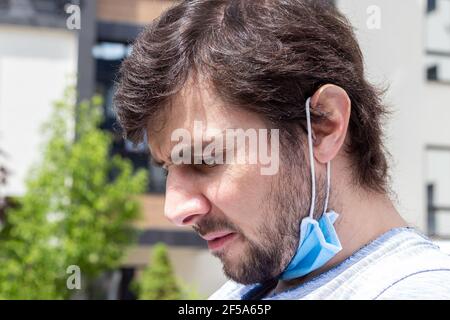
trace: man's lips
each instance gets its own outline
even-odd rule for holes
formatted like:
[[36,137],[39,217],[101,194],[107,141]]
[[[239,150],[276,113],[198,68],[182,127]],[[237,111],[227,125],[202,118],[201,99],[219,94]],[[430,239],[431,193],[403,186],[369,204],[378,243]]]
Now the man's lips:
[[201,236],[204,240],[209,241],[214,240],[214,239],[223,237],[234,232],[228,231],[217,231],[219,232],[214,232],[208,233],[205,235],[201,235]]
[[221,248],[226,244],[233,239],[234,239],[237,234],[235,232],[227,231],[218,231],[220,232],[215,232],[200,236],[208,242],[208,248],[211,250],[217,250]]

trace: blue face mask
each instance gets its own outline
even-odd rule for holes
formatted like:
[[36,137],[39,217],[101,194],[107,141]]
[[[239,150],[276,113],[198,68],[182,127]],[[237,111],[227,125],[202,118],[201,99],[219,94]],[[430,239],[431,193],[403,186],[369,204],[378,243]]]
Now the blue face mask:
[[333,211],[326,212],[328,202],[330,186],[330,162],[327,163],[327,185],[326,196],[323,214],[318,221],[313,218],[316,193],[315,186],[315,171],[313,154],[312,133],[310,117],[310,97],[306,102],[306,111],[308,135],[309,156],[311,169],[312,195],[310,211],[309,216],[302,219],[300,226],[300,232],[299,243],[295,254],[288,265],[282,273],[279,278],[283,280],[289,280],[303,276],[323,266],[337,254],[342,248],[335,229],[334,224],[339,215]]

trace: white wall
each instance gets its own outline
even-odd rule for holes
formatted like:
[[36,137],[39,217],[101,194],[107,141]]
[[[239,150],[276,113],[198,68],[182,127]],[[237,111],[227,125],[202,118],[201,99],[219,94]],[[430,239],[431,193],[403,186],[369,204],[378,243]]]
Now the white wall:
[[[338,8],[345,13],[356,28],[356,33],[365,56],[366,69],[369,79],[376,84],[389,85],[389,89],[385,100],[393,112],[386,127],[386,144],[392,156],[391,170],[393,181],[393,189],[398,196],[398,208],[407,221],[425,231],[426,226],[426,200],[425,185],[427,180],[425,144],[450,144],[450,86],[427,83],[425,71],[425,46],[426,0],[337,0]],[[374,4],[380,9],[381,29],[368,29],[367,22],[371,15],[366,10]]]
[[207,250],[202,250],[186,248],[171,248],[169,254],[174,267],[175,272],[185,283],[194,287],[199,293],[205,297],[208,297],[222,286],[227,280],[222,270],[222,264],[220,260],[216,258]]
[[[424,120],[426,124],[426,145],[434,145],[443,146],[447,148],[446,150],[428,150],[426,153],[426,162],[425,166],[427,183],[433,183],[435,190],[435,204],[439,206],[445,206],[450,207],[450,86],[448,81],[450,80],[450,57],[445,57],[427,56],[427,62],[433,61],[433,64],[438,64],[439,72],[439,76],[442,80],[447,81],[447,84],[432,83],[432,82],[426,84],[425,89],[426,102],[424,106],[425,111]],[[436,9],[430,14],[426,24],[426,37],[425,42],[428,50],[432,50],[444,52],[450,52],[450,35],[448,27],[450,24],[450,0],[438,0]],[[436,219],[436,230],[438,235],[450,237],[450,212],[438,212]],[[447,247],[450,248],[450,241]]]
[[63,92],[66,85],[75,83],[77,63],[77,50],[78,42],[76,33],[64,30],[30,27],[21,27],[0,25],[0,146],[8,154],[7,165],[12,172],[7,188],[6,193],[10,195],[19,195],[23,193],[25,176],[31,165],[39,159],[41,138],[42,136],[39,132],[43,122],[48,118],[52,106],[52,102],[62,97]]
[[[450,86],[449,84],[428,83],[425,87],[427,100],[424,106],[426,110],[424,117],[424,121],[426,124],[426,137],[425,144],[430,145],[446,146],[449,149],[444,151],[434,150],[426,150],[425,161],[426,182],[434,185],[435,192],[434,197],[435,201],[435,205],[450,207]],[[437,212],[436,219],[436,231],[438,235],[450,237],[450,212]]]

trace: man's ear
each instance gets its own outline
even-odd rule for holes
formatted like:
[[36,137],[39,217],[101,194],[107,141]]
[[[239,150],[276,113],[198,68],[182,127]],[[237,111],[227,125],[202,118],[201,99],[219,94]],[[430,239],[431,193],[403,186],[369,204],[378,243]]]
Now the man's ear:
[[345,90],[338,86],[331,84],[326,84],[317,90],[312,97],[310,106],[312,115],[316,112],[325,115],[324,119],[317,123],[312,122],[312,129],[314,138],[314,155],[317,161],[322,163],[326,163],[336,157],[344,143],[348,127],[351,110],[351,102],[349,97]]

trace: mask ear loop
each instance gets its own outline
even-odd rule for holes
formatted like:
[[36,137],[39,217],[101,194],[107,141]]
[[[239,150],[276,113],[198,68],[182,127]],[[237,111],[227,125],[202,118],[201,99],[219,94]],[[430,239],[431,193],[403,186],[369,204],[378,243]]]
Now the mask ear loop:
[[[309,154],[311,173],[311,204],[310,208],[309,217],[313,219],[313,216],[315,208],[316,191],[315,176],[315,169],[313,153],[312,131],[311,127],[310,110],[310,102],[311,98],[306,99],[306,108],[307,130],[308,146],[309,150]],[[326,197],[325,201],[323,214],[325,214],[328,205],[330,188],[331,180],[331,167],[330,160],[327,164],[327,180]]]
[[324,214],[326,213],[329,199],[330,188],[331,182],[331,164],[329,160],[327,163],[327,183],[326,196],[323,213]]
[[309,217],[313,219],[313,217],[315,206],[316,191],[315,178],[315,170],[313,154],[312,139],[312,133],[310,115],[310,102],[311,98],[306,99],[306,108],[307,130],[307,135],[308,143],[309,155],[311,174],[311,204],[310,208]]

